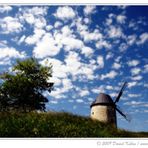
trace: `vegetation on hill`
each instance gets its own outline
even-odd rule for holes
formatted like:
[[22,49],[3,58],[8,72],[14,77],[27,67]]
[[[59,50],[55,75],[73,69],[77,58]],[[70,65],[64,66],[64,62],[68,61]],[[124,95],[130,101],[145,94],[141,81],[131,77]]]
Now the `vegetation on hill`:
[[57,137],[55,138],[62,137],[99,137],[148,137],[148,133],[146,132],[137,133],[135,132],[126,131],[114,128],[109,125],[101,123],[97,121],[94,121],[87,117],[85,117],[74,115],[67,113],[58,113],[54,112],[40,113],[33,112],[27,113],[19,113],[13,112],[5,113],[0,113],[0,137]]

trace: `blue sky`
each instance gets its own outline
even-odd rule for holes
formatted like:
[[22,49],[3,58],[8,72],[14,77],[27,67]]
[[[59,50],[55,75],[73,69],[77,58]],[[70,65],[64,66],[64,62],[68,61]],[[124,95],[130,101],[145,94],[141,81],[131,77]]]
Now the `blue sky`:
[[147,50],[148,46],[148,6],[97,6],[93,5],[89,6],[65,6],[24,6],[14,5],[16,6],[0,5],[0,72],[7,71],[11,71],[11,68],[15,62],[15,58],[24,59],[33,56],[37,58],[41,64],[46,65],[52,62],[53,66],[53,78],[48,80],[55,83],[53,92],[51,93],[46,92],[43,94],[49,98],[49,102],[47,105],[47,110],[62,111],[66,111],[85,116],[89,116],[90,112],[90,105],[101,92],[108,93],[114,100],[116,97],[124,80],[128,82],[128,86],[124,92],[118,104],[122,109],[130,115],[132,119],[130,123],[125,120],[121,115],[117,114],[118,122],[118,127],[135,131],[148,131],[148,97],[148,79],[147,75],[148,71],[148,54]]

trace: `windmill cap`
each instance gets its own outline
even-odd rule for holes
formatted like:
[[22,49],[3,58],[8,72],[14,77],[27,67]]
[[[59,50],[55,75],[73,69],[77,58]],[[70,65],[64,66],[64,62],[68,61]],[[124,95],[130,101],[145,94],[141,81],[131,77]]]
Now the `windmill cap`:
[[102,93],[101,92],[94,102],[91,102],[93,103],[89,106],[91,107],[97,105],[114,105],[114,103],[112,99],[109,95]]

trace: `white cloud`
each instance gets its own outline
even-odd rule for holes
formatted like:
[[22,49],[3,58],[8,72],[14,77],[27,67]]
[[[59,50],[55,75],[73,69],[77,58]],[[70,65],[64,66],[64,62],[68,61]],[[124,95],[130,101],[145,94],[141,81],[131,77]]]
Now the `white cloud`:
[[128,97],[133,98],[141,97],[141,94],[128,94]]
[[94,93],[97,94],[99,93],[99,90],[96,88],[94,88],[90,90]]
[[41,40],[37,42],[36,46],[34,48],[33,53],[35,57],[39,58],[43,58],[49,56],[53,56],[57,55],[60,51],[60,48],[62,48],[57,45],[56,44],[54,39],[50,33],[46,33],[42,38]]
[[53,29],[53,26],[52,25],[48,25],[45,27],[47,31],[49,31]]
[[107,85],[105,88],[109,90],[113,90],[113,87],[111,85]]
[[73,33],[72,35],[73,32],[71,28],[70,30],[70,27],[67,25],[65,26],[61,29],[61,30],[63,37],[72,37]]
[[90,18],[84,18],[83,20],[85,24],[87,24],[91,23],[91,22]]
[[96,88],[92,88],[91,91],[96,94],[102,93],[105,92],[105,86],[102,85]]
[[40,18],[36,18],[35,22],[34,23],[35,27],[40,28],[46,27],[46,22],[45,18],[41,17]]
[[121,68],[121,64],[115,62],[112,66],[112,68],[116,69],[120,69]]
[[141,69],[139,68],[135,68],[137,67],[131,69],[131,74],[134,75],[138,75],[141,71]]
[[68,101],[68,102],[73,103],[75,101],[71,99],[69,100]]
[[137,60],[132,60],[127,62],[128,66],[137,66],[140,62]]
[[94,52],[92,48],[90,47],[85,46],[81,49],[81,53],[85,55],[85,57],[91,57]]
[[126,102],[123,104],[131,106],[132,107],[148,107],[148,103],[147,102],[137,101],[129,101],[131,102]]
[[122,36],[123,35],[122,30],[120,27],[110,26],[109,30],[108,28],[107,31],[110,38],[117,38]]
[[103,47],[109,49],[112,47],[110,43],[109,43],[105,40],[99,40],[101,41],[97,41],[96,44],[97,49],[102,49]]
[[[79,32],[81,36],[81,32],[89,30],[88,29],[88,25],[87,25],[84,23],[82,18],[80,17],[79,17],[71,24],[71,28],[72,26],[76,26],[78,34]],[[83,37],[83,36],[82,35],[82,37]]]
[[128,88],[131,88],[137,84],[137,82],[135,81],[131,82],[128,82]]
[[100,78],[102,80],[106,79],[107,78],[112,79],[116,77],[118,73],[115,71],[114,70],[110,71],[110,72],[106,74],[102,74]]
[[120,61],[122,57],[123,56],[119,56],[115,58],[115,60],[117,63],[120,62]]
[[[80,57],[77,52],[71,51],[70,51],[64,60],[64,63],[58,59],[48,58],[46,59],[42,61],[42,64],[44,64],[48,61],[46,60],[48,59],[49,64],[50,63],[52,63],[53,67],[53,77],[56,77],[52,80],[55,81],[59,84],[56,85],[60,85],[61,83],[62,82],[58,80],[60,79],[64,79],[68,77],[69,74],[72,78],[70,78],[74,81],[78,80],[79,81],[93,80],[95,77],[93,71],[92,65],[88,64],[87,64],[80,62]],[[69,85],[68,87],[72,86],[68,81]]]
[[84,40],[86,42],[94,41],[101,40],[103,36],[98,29],[96,29],[92,32],[91,32],[84,30],[80,31],[80,34],[81,36]]
[[60,21],[57,21],[54,23],[54,27],[57,28],[63,25]]
[[47,13],[48,8],[46,7],[41,7],[43,6],[35,7],[37,6],[33,7],[30,7],[29,9],[29,7],[25,9],[23,7],[22,11],[26,12],[26,13],[35,15],[36,16],[40,16],[48,14]]
[[82,64],[82,68],[79,70],[79,74],[84,76],[83,78],[83,82],[84,81],[88,80],[86,81],[91,80],[92,80],[96,77],[94,75],[93,66],[92,65]]
[[133,101],[124,103],[126,105],[140,105],[144,102],[138,101]]
[[[53,77],[48,79],[50,82],[54,82],[55,84],[55,86],[61,86],[59,87],[55,87],[55,88],[49,95],[53,97],[58,99],[63,98],[65,98],[65,94],[66,92],[70,92],[73,88],[74,86],[72,82],[72,79],[69,79],[68,76],[69,74],[73,75],[72,71],[70,71],[71,69],[61,61],[57,59],[51,58],[47,58],[43,60],[42,59],[41,64],[46,65],[50,63],[52,63],[53,67],[52,69],[53,71]],[[75,67],[74,64],[72,68]]]
[[41,38],[45,33],[45,31],[44,30],[35,28],[34,33],[33,35],[26,37],[25,42],[26,43],[29,45],[33,44],[37,44],[37,41],[38,43]]
[[116,18],[118,23],[123,24],[125,23],[126,17],[125,15],[118,15]]
[[146,88],[148,88],[148,83],[144,83],[143,87],[144,86]]
[[[113,98],[117,96],[117,94],[115,93],[110,93],[109,95]],[[122,97],[122,99],[123,99],[123,98]]]
[[125,43],[121,43],[119,47],[119,51],[122,52],[126,51],[129,46]]
[[96,6],[86,6],[84,9],[84,14],[87,15],[94,13],[95,13],[96,9]]
[[89,95],[89,91],[85,89],[86,90],[80,90],[80,96],[83,97]]
[[71,75],[74,82],[75,81],[77,80],[82,81],[93,80],[95,78],[94,74],[95,64],[86,64],[80,61],[81,58],[78,53],[74,52],[75,51],[70,51],[66,57],[64,61],[65,61],[66,64],[64,65],[66,66],[65,69],[67,72],[67,73]]
[[78,103],[82,103],[85,102],[81,99],[76,99],[76,102]]
[[127,41],[128,45],[132,45],[137,42],[136,41],[137,36],[135,35],[130,35],[127,37]]
[[91,102],[95,99],[92,98],[87,98],[88,101]]
[[64,7],[58,7],[58,8],[55,14],[53,15],[56,17],[64,21],[69,19],[73,19],[76,15],[74,11],[71,7],[67,6],[62,6]]
[[112,52],[108,52],[105,59],[107,60],[113,58],[114,54]]
[[107,16],[110,18],[115,18],[117,16],[115,14],[111,13]]
[[24,34],[23,37],[22,35],[18,41],[18,44],[20,44],[25,41],[26,36]]
[[5,6],[0,6],[0,13],[8,12],[12,10],[12,7],[7,5],[3,5]]
[[129,21],[129,25],[128,26],[129,28],[134,30],[135,31],[139,30],[138,29],[138,26],[136,21],[132,20],[133,21]]
[[[54,84],[54,86],[60,86],[62,84],[62,80],[60,78],[56,77],[55,76],[55,71],[53,75],[54,75],[54,77],[50,77],[48,81],[49,82],[55,83]],[[55,65],[54,64],[54,66],[55,66]]]
[[146,32],[142,34],[141,33],[139,41],[138,40],[137,44],[143,44],[148,41],[148,33]]
[[63,79],[62,80],[62,86],[60,88],[56,87],[57,88],[53,90],[50,95],[53,96],[53,97],[58,99],[65,98],[65,97],[64,93],[69,92],[73,87],[72,83],[70,79],[65,78]]
[[56,100],[50,100],[49,103],[53,104],[57,104],[59,102]]
[[[53,67],[52,71],[53,69],[53,75],[54,79],[52,80],[60,81],[56,79],[59,78],[57,79],[62,78],[63,79],[67,78],[67,70],[65,66],[62,61],[61,61],[57,59],[51,58],[47,58],[43,60],[42,59],[41,64],[46,65],[46,63],[52,63]],[[60,83],[62,82],[57,82]]]
[[79,49],[80,49],[84,46],[82,41],[81,40],[70,37],[66,37],[61,40],[62,44],[66,46],[65,50]]
[[123,10],[127,8],[129,6],[125,5],[116,6],[119,8],[117,9],[122,9]]
[[89,64],[89,66],[92,70],[96,70],[98,67],[97,61],[93,59],[90,59],[89,62],[88,66]]
[[112,24],[113,20],[111,18],[107,18],[106,21],[106,25],[108,26]]
[[80,39],[76,38],[75,34],[74,34],[72,29],[67,25],[61,28],[61,32],[59,31],[55,31],[53,36],[54,36],[56,44],[60,46],[64,46],[64,50],[68,51],[76,49],[81,49],[85,46],[84,45],[83,43]]
[[57,99],[61,99],[66,97],[65,96],[63,93],[65,93],[65,90],[61,88],[57,88],[57,87],[52,91],[51,92],[49,95]]
[[104,60],[103,56],[98,56],[97,59],[97,63],[99,64],[98,67],[99,69],[104,67]]
[[24,9],[20,8],[19,10],[19,14],[18,16],[21,22],[25,22],[24,21],[31,25],[32,25],[38,28],[42,28],[46,26],[46,21],[44,17],[47,13],[47,9],[48,11],[47,7],[28,7],[26,8],[22,8]]
[[148,64],[147,64],[145,65],[144,66],[144,70],[143,71],[144,73],[148,73]]
[[68,90],[73,88],[73,85],[70,79],[63,79],[62,82],[63,86],[65,90]]
[[141,80],[143,77],[140,75],[130,78],[135,81],[137,80]]
[[10,47],[3,47],[1,48],[0,46],[0,59],[7,58],[24,58],[26,56],[25,52],[20,52],[15,49],[16,48]]
[[5,58],[0,59],[0,65],[11,65],[11,61],[9,57],[5,57]]
[[0,47],[6,47],[6,46],[8,43],[8,41],[6,40],[0,40]]
[[66,67],[71,74],[72,72],[72,75],[77,75],[81,66],[81,64],[80,59],[77,53],[75,52],[70,52],[66,57],[64,61],[65,61],[66,65]]
[[13,17],[8,16],[2,19],[0,19],[0,25],[1,23],[0,28],[2,29],[2,33],[6,34],[11,33],[18,33],[22,31],[23,27],[23,26],[19,21],[18,19]]
[[61,28],[61,31],[56,30],[54,33],[53,38],[54,36],[55,42],[57,45],[62,47],[63,46],[65,47],[63,48],[66,52],[67,51],[78,49],[82,49],[84,46],[83,42],[79,39],[77,38],[76,38],[75,34],[74,34],[72,29],[68,26],[67,25]]

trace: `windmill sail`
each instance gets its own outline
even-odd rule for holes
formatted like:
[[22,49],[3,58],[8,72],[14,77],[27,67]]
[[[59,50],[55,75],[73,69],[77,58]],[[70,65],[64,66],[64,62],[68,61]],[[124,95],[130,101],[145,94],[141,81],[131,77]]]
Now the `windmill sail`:
[[131,117],[127,114],[123,113],[123,110],[122,112],[120,108],[116,106],[116,110],[129,122],[131,121]]
[[118,102],[120,98],[123,93],[123,91],[125,88],[127,84],[127,82],[125,82],[122,87],[114,103]]

